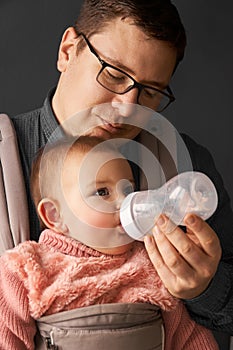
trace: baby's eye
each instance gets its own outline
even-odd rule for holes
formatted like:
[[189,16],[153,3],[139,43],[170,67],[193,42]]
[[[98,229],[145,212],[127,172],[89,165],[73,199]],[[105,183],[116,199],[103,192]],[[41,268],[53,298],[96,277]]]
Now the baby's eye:
[[105,196],[109,196],[110,192],[109,192],[108,188],[104,187],[106,188],[103,188],[97,189],[96,194],[98,196],[102,196],[100,197]]

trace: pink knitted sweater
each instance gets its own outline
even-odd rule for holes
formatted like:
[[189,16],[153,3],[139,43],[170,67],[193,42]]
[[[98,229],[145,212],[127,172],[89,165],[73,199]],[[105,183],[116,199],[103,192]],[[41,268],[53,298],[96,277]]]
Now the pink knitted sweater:
[[73,239],[54,232],[50,230],[44,230],[41,235],[39,243],[29,241],[21,244],[12,250],[7,251],[0,259],[0,312],[1,316],[0,339],[0,350],[15,350],[34,349],[33,339],[36,332],[35,320],[42,316],[89,305],[104,303],[126,303],[145,302],[158,305],[162,310],[165,329],[165,350],[214,350],[218,348],[212,335],[209,331],[191,320],[183,304],[171,296],[162,283],[149,259],[146,251],[142,243],[135,242],[132,251],[117,256],[105,255],[85,246]]

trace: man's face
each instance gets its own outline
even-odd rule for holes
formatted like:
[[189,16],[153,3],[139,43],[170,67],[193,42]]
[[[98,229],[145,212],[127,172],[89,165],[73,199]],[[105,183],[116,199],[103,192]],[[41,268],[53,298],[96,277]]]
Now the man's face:
[[[95,80],[102,66],[96,57],[87,46],[77,54],[77,44],[81,37],[77,39],[73,28],[69,28],[64,35],[60,48],[58,62],[58,68],[61,74],[57,89],[53,101],[53,108],[58,120],[61,124],[77,114],[77,120],[82,134],[90,134],[102,137],[106,139],[114,137],[133,138],[140,132],[140,119],[143,115],[142,110],[136,108],[138,93],[138,88],[121,95],[108,91]],[[90,41],[100,58],[129,74],[138,82],[159,89],[164,89],[169,84],[176,62],[176,50],[166,42],[148,38],[145,34],[128,20],[116,19],[107,26],[101,32],[90,37]],[[136,122],[132,121],[132,115]],[[88,113],[82,112],[86,110]]]

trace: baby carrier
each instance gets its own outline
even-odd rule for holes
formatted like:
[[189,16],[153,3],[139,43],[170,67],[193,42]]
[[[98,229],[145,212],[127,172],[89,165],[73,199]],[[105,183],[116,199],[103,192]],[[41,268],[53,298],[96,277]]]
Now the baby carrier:
[[0,255],[7,249],[12,248],[21,242],[29,239],[29,226],[28,211],[26,193],[19,155],[17,141],[15,131],[8,116],[4,114],[0,114],[0,213],[1,217],[0,228]]
[[159,350],[163,349],[163,325],[159,309],[155,306],[148,304],[129,304],[105,304],[95,305],[42,317],[37,322],[39,332],[36,338],[36,349],[40,350],[49,349],[59,350],[62,349],[74,349],[85,350],[89,349],[110,350],[108,349],[117,350],[121,349],[124,350]]
[[[50,349],[58,350],[65,349],[70,349],[89,350],[93,349],[110,350],[129,349],[136,350],[162,350],[164,342],[163,337],[163,324],[159,308],[153,305],[137,303],[135,304],[125,303],[127,304],[107,304],[95,305],[58,313],[53,315],[41,317],[37,322],[38,331],[35,340],[35,349],[41,350]],[[22,242],[30,238],[27,200],[16,135],[13,125],[9,117],[4,114],[0,114],[0,211],[1,215],[0,236],[0,254]]]

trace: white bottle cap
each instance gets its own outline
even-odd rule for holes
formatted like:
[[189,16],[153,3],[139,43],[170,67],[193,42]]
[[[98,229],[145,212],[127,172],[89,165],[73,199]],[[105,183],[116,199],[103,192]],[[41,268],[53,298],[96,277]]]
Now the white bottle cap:
[[120,211],[120,220],[122,224],[123,227],[128,235],[132,238],[136,240],[143,241],[145,235],[141,232],[137,225],[136,220],[134,220],[133,215],[131,211],[132,205],[131,207],[130,203],[133,199],[133,198],[137,193],[138,192],[134,192],[130,194],[123,200]]

